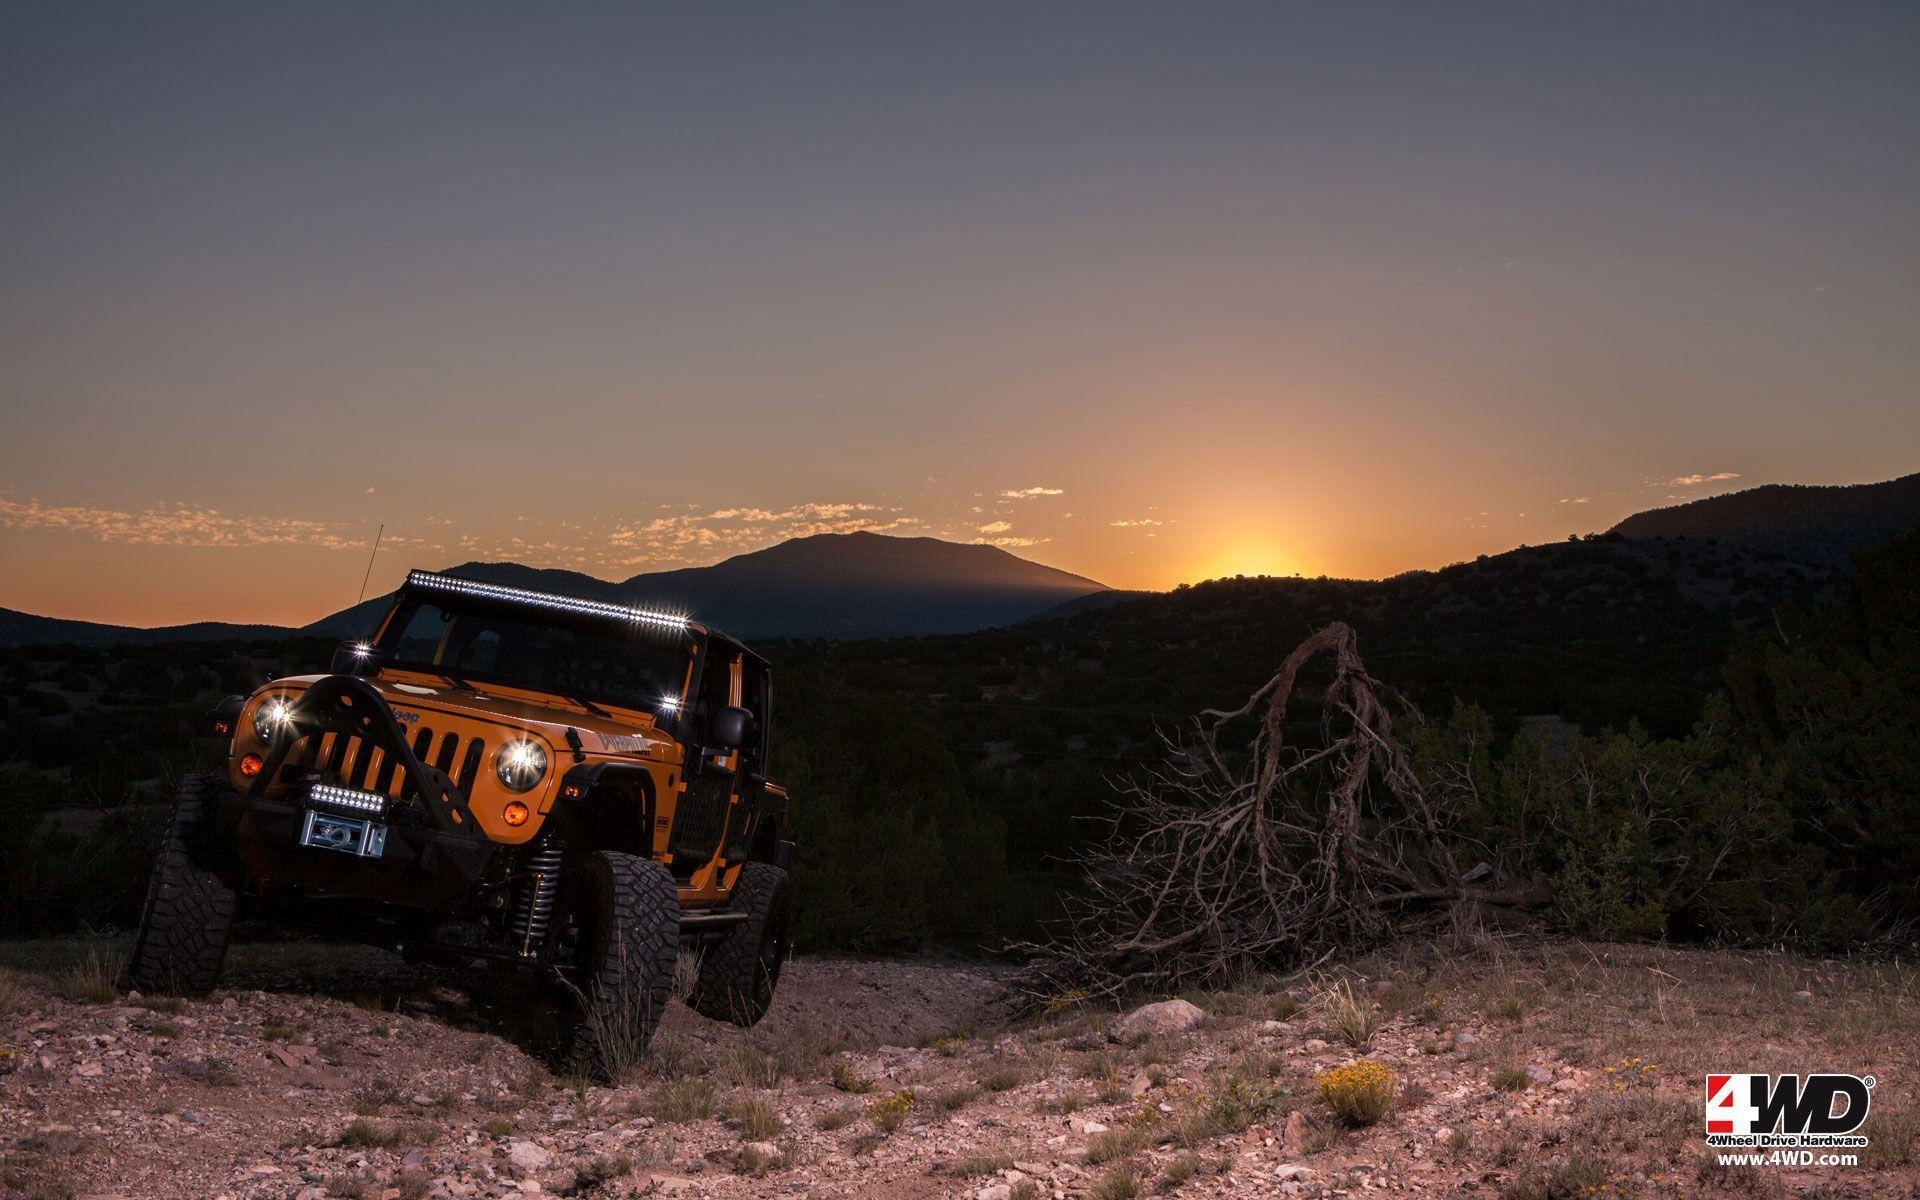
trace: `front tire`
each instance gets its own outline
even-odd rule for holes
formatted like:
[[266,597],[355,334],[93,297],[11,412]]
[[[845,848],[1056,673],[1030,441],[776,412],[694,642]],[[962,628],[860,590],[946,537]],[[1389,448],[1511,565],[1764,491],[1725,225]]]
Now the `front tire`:
[[586,856],[573,876],[574,908],[580,935],[576,961],[580,976],[578,1020],[572,1038],[573,1060],[604,1080],[616,1081],[644,1052],[669,1001],[679,948],[678,886],[667,867],[644,857],[602,850]]
[[747,919],[734,926],[725,938],[706,947],[688,1003],[700,1014],[747,1028],[757,1023],[770,1008],[782,965],[791,950],[791,893],[787,871],[767,863],[749,862],[742,869],[728,904],[731,911],[747,913]]
[[192,859],[186,843],[196,828],[207,818],[215,791],[225,782],[212,775],[193,775],[182,780],[170,824],[154,863],[140,929],[133,948],[128,973],[129,987],[144,991],[190,995],[204,994],[217,986],[230,939],[236,906],[235,891]]

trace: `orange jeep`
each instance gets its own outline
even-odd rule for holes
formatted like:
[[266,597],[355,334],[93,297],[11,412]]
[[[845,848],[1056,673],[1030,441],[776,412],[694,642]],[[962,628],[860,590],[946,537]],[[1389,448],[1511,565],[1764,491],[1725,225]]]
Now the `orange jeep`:
[[570,985],[570,1053],[602,1073],[646,1045],[669,998],[681,945],[698,946],[699,969],[688,1002],[703,1015],[750,1026],[767,1011],[791,940],[785,790],[765,780],[772,692],[768,664],[738,641],[677,615],[413,571],[371,640],[341,644],[329,674],[280,678],[207,714],[210,732],[230,739],[226,773],[185,779],[154,870],[130,970],[131,985],[148,991],[204,992],[216,986],[235,917],[245,911],[454,964],[497,962],[533,967]]

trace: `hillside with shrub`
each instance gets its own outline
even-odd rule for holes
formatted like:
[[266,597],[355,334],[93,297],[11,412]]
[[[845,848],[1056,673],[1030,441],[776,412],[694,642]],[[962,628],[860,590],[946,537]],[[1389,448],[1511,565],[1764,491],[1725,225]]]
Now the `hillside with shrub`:
[[[1709,937],[1794,937],[1844,943],[1888,935],[1914,904],[1901,881],[1920,878],[1911,837],[1920,686],[1914,677],[1915,538],[1866,558],[1853,576],[1727,545],[1597,538],[1537,547],[1379,582],[1254,578],[1220,580],[1057,619],[956,637],[762,644],[778,675],[774,772],[796,795],[801,946],[892,953],[938,946],[978,949],[1034,934],[1076,884],[1072,863],[1123,777],[1160,758],[1156,730],[1243,699],[1306,634],[1333,619],[1351,622],[1372,675],[1405,695],[1404,729],[1430,777],[1472,781],[1471,830],[1506,870],[1552,883],[1551,919],[1581,931]],[[191,719],[217,697],[326,660],[326,641],[118,647],[17,647],[0,654],[8,761],[0,772],[1,849],[16,866],[0,889],[0,918],[7,933],[125,927],[134,919],[147,850],[174,778],[217,761],[218,749],[190,738]],[[1322,734],[1310,687],[1289,718],[1307,742]]]

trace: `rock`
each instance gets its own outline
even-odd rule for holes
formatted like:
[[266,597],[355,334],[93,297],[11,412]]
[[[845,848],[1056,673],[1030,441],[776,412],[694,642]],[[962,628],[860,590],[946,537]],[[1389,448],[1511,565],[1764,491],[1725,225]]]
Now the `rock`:
[[1005,1183],[994,1183],[981,1188],[976,1194],[977,1200],[1010,1200],[1012,1193],[1012,1187]]
[[1475,1044],[1478,1040],[1477,1035],[1470,1030],[1460,1030],[1453,1034],[1453,1039],[1456,1045],[1465,1046]]
[[1805,1003],[1811,1002],[1813,997],[1811,991],[1807,990],[1801,990],[1793,993],[1792,997],[1796,1002]]
[[1206,1020],[1206,1013],[1186,1000],[1174,999],[1146,1005],[1136,1009],[1118,1022],[1115,1028],[1116,1035],[1126,1040],[1149,1035],[1163,1035],[1181,1033],[1195,1028]]
[[552,1162],[552,1156],[547,1150],[535,1143],[524,1140],[517,1139],[506,1142],[504,1149],[509,1162],[520,1171],[533,1172],[545,1169]]
[[1037,1163],[1016,1160],[1013,1165],[1014,1169],[1030,1177],[1045,1177],[1049,1172],[1048,1168],[1044,1165]]
[[765,1160],[771,1160],[779,1157],[781,1152],[776,1144],[764,1141],[747,1142],[743,1147],[743,1152],[757,1156]]
[[1317,1038],[1307,1040],[1304,1044],[1302,1048],[1309,1053],[1317,1053],[1328,1048],[1328,1044],[1325,1040]]
[[314,1048],[294,1045],[273,1045],[266,1050],[267,1057],[283,1066],[292,1068],[304,1066],[316,1056],[317,1052]]
[[88,1078],[98,1078],[105,1074],[105,1068],[103,1064],[97,1061],[85,1061],[75,1066],[72,1073],[75,1077]]
[[1436,1143],[1447,1142],[1452,1136],[1454,1131],[1449,1127],[1442,1127],[1435,1130],[1432,1136],[1432,1141]]
[[1129,1086],[1129,1094],[1136,1099],[1143,1097],[1150,1091],[1153,1085],[1151,1079],[1145,1072],[1136,1075]]
[[1307,1153],[1310,1132],[1306,1119],[1300,1111],[1294,1111],[1288,1116],[1281,1140],[1282,1150],[1289,1155],[1301,1155]]
[[1570,1092],[1579,1090],[1582,1085],[1578,1079],[1566,1078],[1553,1084],[1553,1090],[1561,1092]]
[[1273,1168],[1271,1174],[1277,1180],[1284,1181],[1307,1177],[1314,1173],[1310,1168],[1296,1164],[1283,1164]]

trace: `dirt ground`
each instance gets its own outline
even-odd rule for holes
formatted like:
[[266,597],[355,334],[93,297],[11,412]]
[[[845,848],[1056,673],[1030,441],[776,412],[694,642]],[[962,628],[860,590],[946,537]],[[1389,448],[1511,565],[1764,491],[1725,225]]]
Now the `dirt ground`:
[[[1005,973],[979,964],[796,959],[772,1015],[750,1032],[713,1024],[676,1005],[646,1061],[618,1088],[549,1071],[492,983],[417,970],[379,952],[307,943],[236,947],[223,991],[203,1000],[122,996],[112,985],[116,943],[12,943],[0,956],[0,1195],[11,1197],[243,1198],[603,1196],[1041,1197],[1478,1196],[1505,1198],[1920,1195],[1919,975],[1909,966],[1818,961],[1788,956],[1527,940],[1464,953],[1417,946],[1355,963],[1344,976],[1260,981],[1230,992],[1187,995],[1205,1016],[1191,1031],[1124,1036],[1119,1013],[1073,1007],[1015,1023],[996,1002]],[[1871,1073],[1877,1079],[1860,1163],[1847,1166],[1719,1166],[1703,1142],[1703,1075],[1727,1072]],[[1341,1120],[1318,1093],[1323,1074],[1361,1058],[1385,1067],[1392,1110],[1371,1125]]]

